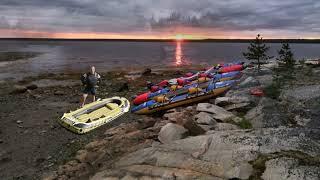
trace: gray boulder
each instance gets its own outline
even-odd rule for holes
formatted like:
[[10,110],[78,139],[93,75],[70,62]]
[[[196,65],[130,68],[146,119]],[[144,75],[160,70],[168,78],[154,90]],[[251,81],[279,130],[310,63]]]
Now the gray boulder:
[[176,140],[182,139],[186,137],[187,137],[188,131],[188,130],[181,126],[173,123],[169,123],[162,127],[159,133],[158,138],[162,143],[168,143],[172,142]]
[[261,86],[265,87],[271,85],[273,81],[273,77],[271,73],[270,74],[266,74],[261,76],[257,76],[255,77],[258,81]]
[[12,94],[21,94],[27,92],[28,89],[24,86],[16,85],[14,85],[11,92],[9,93]]
[[195,136],[205,134],[206,130],[204,129],[200,126],[191,118],[185,117],[187,118],[183,118],[181,121],[177,122],[186,129],[188,130],[190,135]]
[[163,115],[163,118],[166,120],[168,120],[172,122],[177,122],[178,118],[181,118],[182,114],[181,112],[173,111],[175,112],[170,112]]
[[231,119],[237,116],[234,115],[234,114],[228,111],[223,108],[212,104],[206,103],[199,103],[197,107],[197,111],[202,112],[207,112],[213,114],[213,117],[214,119],[223,121],[223,122]]
[[212,114],[211,114],[204,112],[200,112],[199,114],[195,115],[195,119],[198,124],[209,125],[215,125],[217,123],[215,119],[213,118]]
[[243,81],[239,84],[239,88],[246,88],[253,87],[261,85],[260,84],[258,80],[251,76],[248,77]]
[[[238,86],[240,88],[250,88],[260,86],[264,86],[264,87],[269,85],[272,84],[273,80],[272,71],[266,70],[268,71],[261,70],[260,73],[255,74],[251,74],[253,75],[246,78],[246,79],[241,82]],[[255,77],[252,77],[253,76]]]
[[29,90],[34,90],[38,88],[39,87],[35,84],[29,84],[29,85],[25,87]]
[[[250,107],[256,105],[259,101],[260,98],[255,96],[250,95],[250,89],[252,88],[240,88],[238,89],[232,89],[226,93],[225,97],[229,97],[233,99],[234,97],[243,99],[244,100],[249,100],[248,104],[250,101]],[[246,103],[246,101],[245,101],[241,103]]]

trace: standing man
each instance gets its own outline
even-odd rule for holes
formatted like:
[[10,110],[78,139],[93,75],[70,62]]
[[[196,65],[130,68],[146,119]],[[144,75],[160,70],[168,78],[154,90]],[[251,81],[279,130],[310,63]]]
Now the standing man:
[[89,72],[82,75],[81,80],[85,88],[83,91],[83,97],[81,106],[82,108],[85,104],[86,100],[88,96],[88,95],[92,95],[93,99],[93,103],[95,101],[96,89],[98,86],[96,85],[100,82],[101,76],[95,71],[95,67],[93,66],[91,66]]

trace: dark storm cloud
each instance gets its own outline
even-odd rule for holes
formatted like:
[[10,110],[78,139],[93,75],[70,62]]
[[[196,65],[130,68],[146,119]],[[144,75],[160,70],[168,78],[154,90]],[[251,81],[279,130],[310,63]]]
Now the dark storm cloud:
[[114,32],[134,30],[141,30],[146,23],[146,21],[140,13],[138,4],[128,3],[124,1],[102,1],[94,0],[96,1],[84,0],[56,0],[52,1],[32,0],[22,2],[15,0],[11,1],[0,1],[0,28],[22,29],[60,31],[101,31]]
[[[308,31],[313,31],[315,27],[320,28],[320,21],[318,20],[320,17],[320,2],[316,1],[302,1],[296,0],[279,2],[279,1],[258,2],[249,0],[235,1],[230,0],[219,3],[209,3],[205,6],[193,8],[192,6],[187,6],[176,10],[166,17],[162,17],[157,20],[152,19],[152,27],[157,28],[161,28],[179,25],[197,27],[212,27],[224,29],[239,30],[273,29],[290,29],[288,30],[304,29]],[[186,9],[192,10],[187,12]]]
[[84,32],[88,31],[99,32],[120,32],[143,31],[153,31],[180,26],[214,28],[226,30],[240,30],[253,31],[262,29],[273,30],[280,30],[314,32],[320,31],[320,1],[316,0],[284,0],[280,1],[276,0],[263,1],[253,0],[226,0],[222,1],[204,0],[119,0],[53,0],[49,1],[39,0],[0,0],[0,28],[13,29],[41,30],[46,31],[75,31]]

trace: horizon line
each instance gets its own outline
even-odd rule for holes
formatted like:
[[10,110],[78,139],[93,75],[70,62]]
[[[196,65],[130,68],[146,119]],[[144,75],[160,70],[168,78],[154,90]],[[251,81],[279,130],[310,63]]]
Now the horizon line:
[[[160,39],[152,38],[154,39],[147,38],[145,39],[141,38],[131,39],[133,38],[127,39],[123,38],[119,39],[111,38],[40,38],[35,38],[23,37],[19,38],[13,37],[9,37],[1,38],[0,36],[0,40],[35,40],[62,41],[138,41],[152,41],[167,42],[176,41],[197,42],[246,42],[251,41],[256,39],[254,38],[215,38],[195,39],[176,39],[172,38]],[[320,39],[300,38],[269,38],[267,39],[263,39],[264,41],[269,42],[305,42],[316,43],[320,43]]]

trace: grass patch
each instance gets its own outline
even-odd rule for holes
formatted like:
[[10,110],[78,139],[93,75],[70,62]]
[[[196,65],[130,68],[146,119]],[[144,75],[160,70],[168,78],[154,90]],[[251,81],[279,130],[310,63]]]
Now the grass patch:
[[296,79],[297,70],[294,66],[290,67],[283,66],[279,66],[279,67],[273,69],[273,79],[272,84],[264,88],[265,96],[274,99],[279,99],[279,97],[281,93],[281,89],[286,86],[288,85],[292,85],[292,84]]
[[236,124],[242,129],[252,129],[252,125],[250,121],[244,118],[242,118],[242,120]]
[[225,123],[233,124],[238,126],[242,129],[252,129],[252,125],[251,122],[243,117],[239,117],[242,119],[239,121],[235,122],[232,118],[225,121]]
[[266,162],[271,158],[269,157],[261,154],[261,155],[257,156],[259,157],[253,161],[248,162],[252,165],[252,166],[254,170],[252,174],[249,178],[249,180],[262,180],[261,175],[262,177],[262,175],[266,169]]

